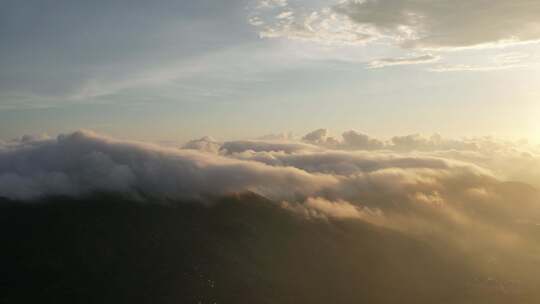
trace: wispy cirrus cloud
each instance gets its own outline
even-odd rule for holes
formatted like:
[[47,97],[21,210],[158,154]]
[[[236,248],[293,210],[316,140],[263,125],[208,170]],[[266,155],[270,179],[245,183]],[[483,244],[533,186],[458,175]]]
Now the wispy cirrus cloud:
[[540,10],[540,3],[526,0],[509,1],[503,0],[498,0],[487,2],[480,0],[475,0],[459,3],[448,0],[420,1],[413,0],[393,1],[371,0],[363,1],[349,0],[334,7],[336,11],[347,16],[356,23],[374,26],[378,31],[394,36],[397,42],[404,47],[422,49],[445,49],[475,47],[487,47],[508,44],[534,42],[540,39],[540,19],[538,14]]
[[251,24],[256,26],[261,38],[280,38],[312,42],[330,45],[354,45],[363,44],[373,39],[376,32],[371,32],[369,28],[361,25],[356,24],[347,17],[337,13],[329,7],[325,7],[314,10],[285,2],[280,5],[268,6],[259,4],[252,13],[252,16],[248,19]]
[[432,63],[436,62],[440,60],[440,56],[437,56],[429,54],[423,55],[406,57],[384,58],[374,60],[368,63],[368,68],[381,68],[390,66],[407,65],[423,64]]
[[[289,3],[265,12],[256,11],[252,21],[262,38],[280,38],[305,41],[338,47],[347,46],[357,46],[374,47],[385,45],[399,49],[403,52],[413,50],[431,53],[425,55],[385,57],[368,61],[368,67],[375,68],[399,65],[408,65],[438,62],[443,53],[448,56],[448,52],[469,49],[477,50],[535,43],[540,40],[540,20],[534,12],[540,12],[540,5],[525,0],[510,2],[501,0],[493,1],[488,5],[483,1],[477,0],[458,5],[449,0],[421,1],[408,0],[402,1],[369,0],[365,1],[348,0],[339,2],[328,1],[323,6],[300,1]],[[521,65],[507,63],[497,65],[480,63],[470,64],[463,63],[442,65],[428,70],[437,72],[448,71],[490,71],[517,68]],[[526,58],[520,58],[524,63]]]
[[506,70],[531,67],[538,64],[538,60],[536,57],[526,53],[518,52],[511,52],[509,53],[501,53],[496,55],[491,58],[490,62],[482,64],[444,64],[429,68],[428,71],[439,72],[457,72],[461,71],[478,72],[485,72]]
[[[343,40],[338,38],[354,32],[357,36],[357,44],[372,40],[385,40],[405,48],[437,50],[489,47],[536,42],[540,39],[539,20],[540,4],[526,0],[510,1],[501,0],[491,1],[488,6],[484,1],[476,0],[458,4],[449,0],[419,1],[412,0],[396,1],[370,0],[362,1],[348,0],[337,3],[328,0],[326,7],[315,7],[303,2],[295,6],[283,2],[279,7],[276,15],[284,14],[286,10],[295,15],[294,21],[287,24],[276,22],[268,25],[261,33],[270,32],[277,33],[273,37],[297,38],[302,31],[307,36],[318,36],[337,41]],[[347,43],[354,43],[354,36],[348,35]],[[259,5],[259,7],[268,7],[268,5]]]

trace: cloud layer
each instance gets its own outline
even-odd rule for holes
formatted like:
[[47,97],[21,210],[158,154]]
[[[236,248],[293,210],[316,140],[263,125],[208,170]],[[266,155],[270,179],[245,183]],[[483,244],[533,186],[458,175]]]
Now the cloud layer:
[[[453,1],[447,0],[422,1],[414,0],[386,1],[382,0],[345,0],[333,6],[329,2],[326,8],[312,9],[283,2],[278,5],[259,5],[253,24],[262,27],[261,37],[279,37],[347,44],[362,43],[379,39],[389,39],[406,48],[425,49],[449,49],[533,42],[540,39],[540,6],[537,2],[526,0],[511,1],[499,0],[487,2],[480,0],[475,0],[457,4]],[[261,15],[270,9],[276,11],[275,20],[263,21]]]
[[336,11],[346,15],[359,24],[371,25],[383,33],[391,34],[401,41],[404,47],[435,49],[440,48],[456,48],[498,44],[503,43],[516,43],[534,41],[540,39],[540,3],[533,1],[525,0],[511,1],[501,0],[489,1],[475,0],[462,3],[446,0],[422,1],[413,0],[395,1],[369,0],[365,1],[352,0],[344,2],[336,7]]
[[[205,200],[236,193],[253,192],[277,202],[286,202],[289,209],[341,218],[357,218],[380,222],[379,214],[391,214],[403,208],[407,210],[425,209],[446,210],[443,217],[452,216],[469,217],[469,211],[482,205],[478,201],[503,201],[516,198],[507,195],[525,195],[514,191],[515,187],[535,193],[532,186],[510,186],[506,181],[524,181],[534,185],[540,185],[538,153],[531,149],[528,153],[516,143],[500,142],[488,138],[464,140],[447,140],[436,134],[428,138],[419,135],[397,136],[385,141],[354,131],[344,132],[341,139],[331,137],[328,130],[320,129],[307,134],[302,141],[280,140],[252,140],[220,142],[208,137],[188,142],[183,148],[168,148],[152,144],[118,140],[86,131],[80,131],[55,138],[26,136],[18,140],[5,142],[0,147],[0,197],[22,200],[32,200],[53,195],[59,195],[79,197],[97,192],[113,192],[136,198],[151,198],[159,200]],[[509,206],[501,203],[500,210],[494,209],[498,214]]]
[[[426,70],[436,72],[477,71],[494,71],[527,67],[537,63],[533,58],[522,57],[510,62],[491,62],[459,63],[464,59],[444,51],[475,49],[497,48],[535,43],[540,40],[540,5],[533,1],[524,0],[514,1],[497,0],[488,2],[477,0],[457,4],[449,0],[420,1],[416,0],[391,1],[379,0],[345,0],[341,1],[308,2],[300,1],[283,2],[279,5],[258,5],[252,12],[248,22],[255,27],[262,38],[283,38],[311,42],[322,45],[323,49],[330,44],[336,51],[334,56],[341,60],[365,62],[368,68],[380,68],[390,66],[422,64],[431,64],[439,61],[444,57],[446,62]],[[363,57],[362,54],[369,54],[368,48],[375,50],[379,49],[384,55]],[[346,55],[346,49],[354,50],[357,56]],[[384,48],[394,49],[394,53],[384,53]],[[362,50],[354,46],[365,46],[369,47]],[[457,59],[457,63],[452,61],[452,57]],[[501,53],[497,57],[505,55]]]
[[401,195],[408,197],[425,186],[432,192],[447,188],[445,183],[460,179],[459,184],[466,188],[483,188],[506,180],[526,182],[535,186],[540,185],[540,176],[535,172],[540,166],[538,151],[524,143],[498,141],[488,138],[449,140],[437,135],[426,137],[419,135],[396,136],[388,140],[381,140],[353,130],[344,132],[341,138],[331,137],[327,129],[318,129],[304,136],[301,141],[287,140],[252,140],[219,142],[209,137],[188,142],[181,148],[169,148],[151,144],[118,140],[86,131],[81,131],[53,138],[25,136],[20,139],[0,143],[0,196],[17,199],[31,199],[49,195],[84,195],[95,191],[116,192],[167,198],[200,198],[249,191],[278,200],[319,196],[361,202],[364,192],[370,196],[375,188],[380,193],[411,187]]
[[441,57],[428,54],[424,55],[416,56],[409,57],[389,58],[383,58],[372,61],[367,65],[371,68],[380,68],[388,66],[404,65],[421,64],[432,63],[438,61]]
[[197,151],[165,148],[153,145],[120,141],[87,132],[76,132],[53,139],[27,142],[23,141],[3,147],[0,151],[0,196],[17,199],[31,199],[49,195],[59,195],[78,196],[96,192],[114,192],[174,199],[194,199],[246,191],[253,191],[274,199],[276,194],[289,195],[316,192],[320,189],[334,185],[339,181],[334,177],[307,173],[295,168],[277,168],[254,162],[242,161]]
[[[187,201],[209,203],[220,197],[250,192],[269,199],[271,203],[307,220],[326,221],[360,221],[369,225],[450,246],[472,258],[477,267],[498,272],[508,280],[510,274],[518,276],[530,273],[527,269],[509,268],[513,260],[524,260],[536,264],[540,246],[537,229],[540,224],[540,193],[533,186],[514,180],[540,181],[538,152],[532,149],[525,153],[525,143],[502,142],[487,138],[463,140],[448,140],[436,135],[429,137],[414,135],[394,137],[389,140],[376,139],[355,131],[347,131],[339,138],[331,137],[326,129],[319,129],[303,137],[303,141],[283,140],[251,140],[220,142],[208,137],[186,143],[182,148],[168,148],[153,144],[119,140],[86,131],[81,131],[52,138],[26,136],[18,140],[3,142],[0,146],[0,197],[21,201],[36,201],[47,196],[63,196],[79,198],[96,193],[116,193],[132,199],[168,203]],[[505,259],[503,264],[492,264],[493,258]]]

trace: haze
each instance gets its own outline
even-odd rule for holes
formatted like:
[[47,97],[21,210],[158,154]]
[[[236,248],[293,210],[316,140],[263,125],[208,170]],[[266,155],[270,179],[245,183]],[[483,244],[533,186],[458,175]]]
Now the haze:
[[0,241],[3,245],[0,257],[0,302],[5,303],[362,303],[531,304],[540,302],[540,191],[540,2],[529,0],[335,0],[268,0],[48,1],[20,0],[0,2]]

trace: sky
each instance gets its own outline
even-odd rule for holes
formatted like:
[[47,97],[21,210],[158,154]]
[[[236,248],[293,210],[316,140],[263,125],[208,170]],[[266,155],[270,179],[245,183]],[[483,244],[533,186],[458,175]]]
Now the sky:
[[487,135],[506,138],[524,138],[540,143],[540,64],[540,2],[531,0],[454,1],[450,0],[348,0],[344,1],[302,0],[242,0],[158,1],[7,0],[0,3],[0,139],[6,140],[28,134],[54,134],[84,129],[135,140],[182,141],[209,135],[219,139],[244,139],[272,133],[289,132],[301,135],[318,128],[329,128],[337,134],[351,129],[382,138],[416,133],[429,134],[437,133],[454,138]]
[[[308,220],[356,220],[375,228],[421,241],[423,246],[457,255],[462,266],[474,266],[472,275],[456,281],[479,288],[502,303],[539,303],[540,258],[540,102],[540,0],[527,0],[81,0],[0,0],[0,204],[74,201],[106,194],[133,202],[168,203],[199,202],[208,207],[224,198],[260,199]],[[400,253],[389,255],[392,267],[411,262]],[[386,268],[370,268],[376,277],[385,278]],[[410,282],[423,288],[430,275]],[[339,239],[349,239],[338,225]],[[340,275],[337,282],[353,282]]]

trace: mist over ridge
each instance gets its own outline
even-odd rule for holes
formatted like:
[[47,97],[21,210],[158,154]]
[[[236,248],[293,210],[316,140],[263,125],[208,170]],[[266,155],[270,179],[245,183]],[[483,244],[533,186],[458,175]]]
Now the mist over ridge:
[[[415,303],[430,303],[444,299],[451,303],[466,303],[488,298],[494,301],[532,303],[539,298],[533,288],[540,279],[536,266],[540,255],[540,192],[527,183],[503,179],[516,171],[503,171],[505,164],[536,164],[538,157],[533,150],[526,151],[519,144],[499,143],[485,139],[474,142],[449,141],[439,137],[425,138],[417,136],[401,137],[384,142],[353,131],[346,132],[341,140],[332,138],[324,131],[311,132],[301,140],[273,139],[220,142],[208,137],[186,143],[183,147],[166,147],[151,143],[121,140],[87,131],[78,131],[53,138],[26,137],[3,142],[0,147],[0,206],[4,215],[0,221],[12,251],[22,250],[18,243],[27,238],[30,247],[43,246],[53,253],[62,229],[76,229],[69,235],[90,242],[82,244],[93,263],[112,263],[124,268],[116,274],[121,277],[136,269],[160,281],[160,289],[170,283],[187,284],[169,299],[194,299],[199,296],[230,301],[236,296],[243,301],[266,298],[273,303],[289,303],[311,299],[316,303],[326,303],[331,298],[310,290],[324,286],[336,293],[341,289],[340,304],[368,298],[379,303],[395,303],[399,297],[383,296],[383,289],[398,284],[409,274],[417,280],[399,288],[398,293]],[[154,237],[147,229],[154,232],[164,250],[183,257],[183,262],[167,256],[164,261],[170,268],[140,269],[129,262],[119,262],[117,252],[135,246],[135,252],[121,254],[146,259],[149,266],[155,264],[156,255],[141,248]],[[303,263],[312,279],[306,280],[300,291],[286,285],[288,275],[302,281]],[[161,276],[168,271],[176,272],[193,266],[197,267],[170,281]],[[299,245],[305,253],[315,249],[321,253],[310,258],[294,255]],[[319,262],[336,282],[324,283],[324,275],[317,272]],[[248,284],[244,275],[260,278],[245,291],[237,284]],[[29,236],[46,227],[58,227],[50,235],[43,231],[37,239]],[[28,252],[22,255],[40,264],[47,259]],[[25,264],[15,264],[13,272],[30,271]],[[75,256],[65,257],[74,265],[65,267],[82,267]],[[95,229],[106,229],[113,234],[103,239]],[[535,178],[535,167],[530,166],[523,176]],[[185,229],[181,240],[168,229]],[[203,285],[193,278],[202,273],[208,281]],[[285,298],[270,296],[264,288],[275,290]],[[114,251],[100,258],[101,245]],[[381,255],[381,260],[369,267],[367,261]],[[72,275],[68,270],[58,270],[62,279]],[[235,256],[254,261],[237,264]],[[209,291],[212,283],[226,289]],[[424,256],[425,261],[414,262],[416,255]],[[228,272],[218,276],[220,267],[226,267]],[[141,243],[130,240],[139,236],[145,240]],[[357,288],[354,280],[368,285]],[[380,291],[370,294],[366,286]],[[124,285],[150,284],[139,281]],[[291,241],[282,251],[275,249]],[[285,268],[271,269],[281,262]],[[105,242],[94,249],[93,242]],[[197,259],[191,253],[194,249],[200,255]],[[360,288],[358,295],[350,289]]]

